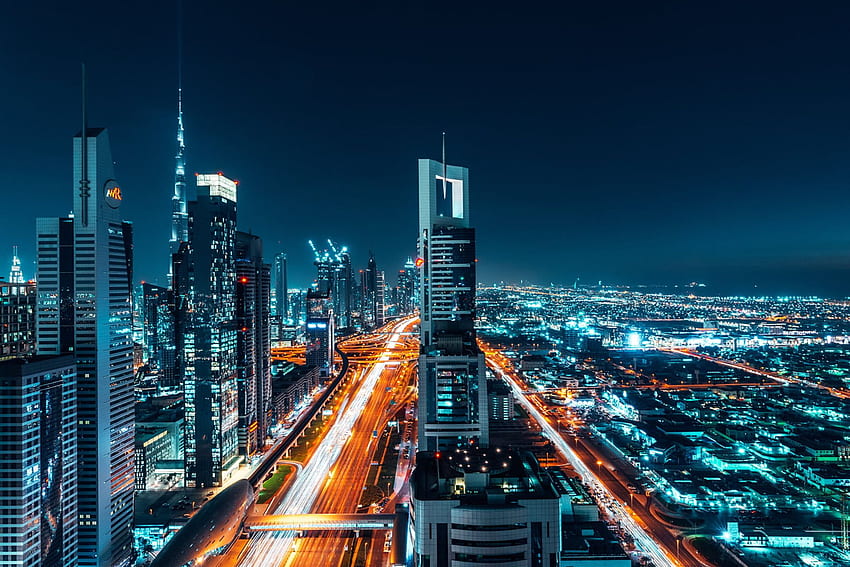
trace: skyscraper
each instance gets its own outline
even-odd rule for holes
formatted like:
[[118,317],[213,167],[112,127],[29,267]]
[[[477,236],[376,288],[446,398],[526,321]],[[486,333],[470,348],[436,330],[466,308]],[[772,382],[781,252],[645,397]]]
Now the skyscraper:
[[2,333],[0,333],[0,360],[35,354],[36,342],[36,305],[37,299],[36,284],[32,282],[8,283],[0,280],[0,323],[2,323]]
[[281,323],[285,324],[290,317],[289,312],[288,284],[287,277],[287,256],[285,252],[281,252],[275,256],[272,274],[273,283],[273,287],[275,294],[275,308],[273,315],[279,317]]
[[328,376],[332,373],[333,365],[333,354],[335,346],[334,337],[334,316],[330,291],[307,290],[306,301],[306,361],[307,365],[318,366],[321,376]]
[[270,325],[270,266],[263,261],[262,241],[258,236],[237,231],[236,250],[236,308],[238,335],[237,344],[239,408],[239,452],[246,459],[261,449],[269,429],[271,416]]
[[178,110],[177,133],[177,152],[175,158],[175,175],[174,190],[172,198],[172,225],[170,243],[171,254],[178,252],[180,244],[188,240],[188,220],[187,197],[185,174],[185,159],[184,154],[185,150],[182,105],[182,88],[178,88]]
[[466,445],[471,442],[486,446],[489,440],[487,410],[486,374],[483,354],[478,347],[474,327],[476,278],[475,267],[475,233],[469,222],[468,169],[427,159],[419,159],[419,254],[423,261],[420,278],[420,333],[418,431],[420,449],[429,451]]
[[79,565],[116,566],[129,565],[131,560],[134,481],[134,412],[131,280],[132,276],[132,226],[119,218],[123,195],[115,179],[108,135],[106,129],[85,127],[74,139],[74,197],[73,218],[38,218],[38,350],[40,354],[74,353],[77,367],[78,433]]
[[3,485],[3,497],[0,501],[0,536],[2,540],[1,565],[77,566],[78,562],[77,453],[77,385],[74,356],[68,355],[23,357],[0,362],[0,418],[6,433],[0,437],[0,475]]
[[374,256],[370,251],[370,257],[366,269],[361,271],[361,299],[362,303],[361,308],[364,328],[373,329],[383,324],[384,320],[384,282],[383,273],[378,270]]
[[402,269],[398,271],[396,290],[396,299],[398,314],[408,314],[413,312],[416,306],[416,302],[418,295],[416,292],[416,271],[415,264],[409,256]]
[[220,173],[197,175],[197,198],[189,203],[189,236],[174,256],[173,268],[175,303],[175,334],[177,338],[178,368],[183,378],[185,411],[185,482],[188,487],[220,486],[229,473],[240,461],[238,451],[238,425],[236,283],[235,245],[236,239],[236,203],[237,183]]

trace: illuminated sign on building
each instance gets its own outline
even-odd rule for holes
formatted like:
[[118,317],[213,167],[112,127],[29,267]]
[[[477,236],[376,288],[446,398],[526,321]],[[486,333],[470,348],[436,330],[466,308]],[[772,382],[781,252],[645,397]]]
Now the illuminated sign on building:
[[110,179],[105,182],[104,187],[106,204],[112,208],[118,208],[122,200],[122,194],[120,188],[115,180]]

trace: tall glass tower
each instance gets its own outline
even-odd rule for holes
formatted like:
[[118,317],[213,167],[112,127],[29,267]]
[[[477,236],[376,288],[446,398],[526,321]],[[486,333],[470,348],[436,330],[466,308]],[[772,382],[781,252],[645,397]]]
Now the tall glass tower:
[[173,273],[173,288],[176,306],[175,327],[179,370],[183,377],[185,412],[185,478],[187,487],[219,487],[240,461],[238,450],[237,329],[236,310],[236,182],[220,174],[197,175],[197,198],[189,203],[189,237],[174,256]]
[[74,353],[78,372],[78,533],[80,565],[123,566],[131,563],[134,484],[134,402],[131,283],[132,279],[132,226],[121,220],[122,191],[115,180],[108,134],[104,128],[85,128],[85,135],[76,135],[73,141],[74,165],[74,199],[73,218],[38,218],[38,354]]
[[419,159],[419,253],[424,262],[421,267],[420,288],[420,333],[418,431],[421,450],[431,451],[477,443],[486,447],[489,440],[485,363],[483,354],[477,346],[474,326],[476,278],[475,233],[469,222],[468,169],[428,159]]

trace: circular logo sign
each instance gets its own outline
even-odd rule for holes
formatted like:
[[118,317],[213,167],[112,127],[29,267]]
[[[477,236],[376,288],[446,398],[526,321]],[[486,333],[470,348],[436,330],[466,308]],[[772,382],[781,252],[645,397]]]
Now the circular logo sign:
[[112,208],[118,208],[122,201],[122,195],[121,190],[116,181],[111,178],[104,183],[104,192],[106,204]]

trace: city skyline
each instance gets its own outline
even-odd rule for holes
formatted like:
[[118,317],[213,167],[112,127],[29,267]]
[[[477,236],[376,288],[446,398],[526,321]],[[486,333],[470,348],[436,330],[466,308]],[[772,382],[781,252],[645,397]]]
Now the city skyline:
[[[847,78],[840,55],[846,42],[837,24],[846,8],[834,5],[806,11],[779,6],[767,13],[755,7],[621,7],[611,14],[575,7],[515,17],[504,9],[451,8],[443,14],[459,27],[430,25],[429,14],[412,7],[349,14],[341,7],[311,42],[302,41],[318,16],[307,7],[271,9],[259,20],[247,9],[211,5],[208,11],[186,1],[183,93],[187,173],[221,171],[242,181],[241,229],[263,234],[269,253],[288,252],[292,287],[304,287],[313,279],[308,238],[330,238],[348,243],[355,267],[365,265],[370,249],[390,274],[414,251],[415,171],[409,164],[423,153],[438,158],[440,131],[447,131],[448,157],[475,171],[476,225],[482,236],[479,269],[481,281],[507,281],[676,284],[702,280],[710,293],[846,295],[850,240],[841,233],[841,197],[844,187]],[[78,61],[89,63],[91,125],[111,128],[118,176],[125,189],[125,213],[138,230],[136,278],[166,284],[161,256],[168,247],[177,114],[176,9],[168,2],[129,17],[121,8],[91,3],[82,9],[52,5],[36,20],[27,7],[13,7],[3,64],[17,80],[15,90],[0,95],[4,106],[18,108],[10,124],[20,140],[10,151],[12,186],[29,188],[11,200],[17,214],[0,228],[0,240],[19,247],[25,275],[33,274],[32,220],[43,200],[58,200],[69,190],[67,140],[78,123]],[[203,30],[224,21],[233,40],[210,43]],[[105,32],[82,40],[73,31],[82,17]],[[317,232],[314,219],[297,212],[322,208],[328,229]],[[435,87],[441,79],[455,86],[447,90]],[[72,42],[73,49],[54,49],[60,42]]]

